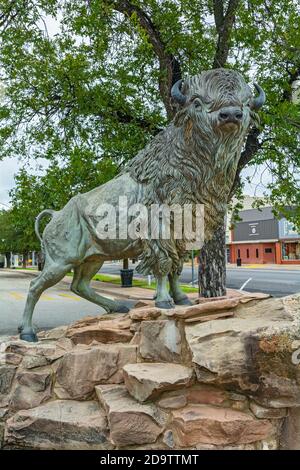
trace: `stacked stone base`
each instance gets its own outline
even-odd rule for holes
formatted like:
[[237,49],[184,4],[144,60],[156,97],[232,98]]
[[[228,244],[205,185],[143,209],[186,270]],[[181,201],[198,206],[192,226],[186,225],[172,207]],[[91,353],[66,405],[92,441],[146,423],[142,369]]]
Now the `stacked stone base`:
[[300,404],[300,373],[296,358],[299,346],[300,295],[279,299],[269,299],[262,295],[230,293],[227,298],[201,302],[191,307],[179,307],[171,311],[160,310],[149,303],[124,315],[88,317],[70,326],[61,327],[39,334],[40,343],[28,343],[12,338],[0,345],[0,439],[2,448],[57,449],[248,449],[300,448],[300,426],[298,408]]

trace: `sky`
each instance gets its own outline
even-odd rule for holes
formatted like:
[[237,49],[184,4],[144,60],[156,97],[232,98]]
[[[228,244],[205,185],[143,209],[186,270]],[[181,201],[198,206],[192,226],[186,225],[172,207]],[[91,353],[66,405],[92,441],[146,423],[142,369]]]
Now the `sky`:
[[[22,168],[24,164],[15,158],[6,158],[0,162],[0,209],[7,208],[9,205],[10,200],[9,196],[9,192],[15,185],[14,175]],[[46,160],[40,159],[36,161],[36,166],[29,172],[32,174],[42,174],[46,169],[48,165]],[[40,167],[44,168],[44,171],[41,171]]]
[[0,209],[5,208],[4,204],[9,204],[9,190],[13,188],[14,184],[14,174],[19,170],[19,165],[16,159],[8,158],[0,162]]
[[[15,185],[14,176],[22,167],[22,163],[14,158],[7,158],[0,162],[0,209],[4,208],[8,205],[9,207],[9,192]],[[270,179],[270,175],[266,172],[263,174],[263,167],[257,167],[256,169],[250,168],[246,169],[242,173],[244,177],[249,176],[253,179],[251,184],[247,183],[245,185],[244,193],[251,196],[262,196],[266,189],[266,185]],[[47,168],[47,163],[40,160],[37,166]],[[35,174],[41,174],[41,170],[34,170],[30,171]],[[263,175],[262,182],[261,178],[262,173]]]

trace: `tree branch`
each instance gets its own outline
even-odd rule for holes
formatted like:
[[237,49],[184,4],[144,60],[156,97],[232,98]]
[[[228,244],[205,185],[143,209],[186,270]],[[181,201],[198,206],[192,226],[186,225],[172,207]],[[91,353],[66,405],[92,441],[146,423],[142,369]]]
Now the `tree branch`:
[[111,114],[115,116],[119,123],[126,124],[134,123],[136,124],[142,129],[148,132],[150,132],[150,134],[155,135],[162,130],[162,129],[157,126],[154,126],[151,122],[146,120],[142,118],[138,118],[133,115],[130,115],[129,113],[118,110],[119,111],[115,111]]
[[7,5],[6,9],[1,10],[0,13],[0,27],[2,30],[2,32],[6,31],[6,30],[14,21],[22,11],[22,7],[24,9],[29,7],[28,2],[25,0],[21,2],[16,2],[16,0],[11,0],[11,2]]
[[170,91],[173,84],[181,78],[181,70],[179,61],[171,53],[167,52],[159,30],[157,28],[147,13],[143,11],[140,7],[132,3],[128,0],[122,0],[120,1],[112,2],[112,6],[115,10],[124,14],[130,18],[134,15],[138,21],[140,26],[147,34],[147,36],[159,61],[160,73],[159,87],[161,96],[169,119],[172,119],[176,111],[170,96]]
[[260,148],[262,147],[263,143],[259,141],[260,130],[256,128],[252,128],[247,137],[245,147],[241,155],[238,165],[234,181],[229,197],[228,202],[230,201],[240,184],[240,174],[244,167],[249,163]]
[[[262,131],[257,128],[252,128],[247,138],[244,150],[241,154],[234,182],[230,193],[229,200],[230,200],[240,183],[240,174],[243,169],[252,159],[257,152],[263,145],[268,139],[266,139],[262,142],[259,141],[259,136]],[[294,81],[299,77],[300,73],[300,67],[296,66],[292,71],[287,71],[289,75],[288,84],[290,87]],[[281,97],[280,102],[291,101],[291,92],[288,90],[284,90]],[[296,127],[300,127],[300,123],[296,121],[289,118],[285,118],[288,122]]]
[[213,68],[223,67],[227,61],[229,50],[231,33],[235,17],[235,13],[237,9],[239,4],[239,0],[229,0],[228,6],[225,15],[224,12],[224,0],[213,0],[213,6],[215,23],[218,35],[218,39],[216,49],[216,51],[213,64]]
[[224,7],[223,0],[213,0],[213,8],[215,23],[216,28],[218,33],[220,33],[224,20]]

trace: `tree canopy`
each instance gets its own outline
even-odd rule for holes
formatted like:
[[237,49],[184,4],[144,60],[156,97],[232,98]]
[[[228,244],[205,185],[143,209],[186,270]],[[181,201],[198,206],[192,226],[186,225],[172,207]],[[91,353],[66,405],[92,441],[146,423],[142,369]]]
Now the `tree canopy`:
[[[300,0],[204,0],[0,0],[0,80],[4,89],[0,110],[0,159],[9,156],[31,162],[40,157],[49,160],[49,167],[44,177],[32,177],[23,172],[18,176],[16,189],[12,194],[13,205],[20,208],[26,207],[26,199],[31,210],[26,222],[32,226],[31,219],[44,207],[60,208],[75,192],[88,190],[114,176],[125,162],[136,154],[138,150],[174,116],[175,110],[170,94],[171,85],[178,79],[212,68],[225,66],[239,70],[249,81],[257,81],[266,90],[267,102],[261,115],[261,127],[251,131],[242,154],[233,193],[239,188],[241,171],[246,165],[265,164],[272,177],[269,185],[270,201],[278,211],[285,211],[286,206],[297,207],[287,215],[300,227],[299,154],[299,132],[300,124],[299,103],[292,101],[292,87],[300,73]],[[33,191],[27,199],[28,184]]]

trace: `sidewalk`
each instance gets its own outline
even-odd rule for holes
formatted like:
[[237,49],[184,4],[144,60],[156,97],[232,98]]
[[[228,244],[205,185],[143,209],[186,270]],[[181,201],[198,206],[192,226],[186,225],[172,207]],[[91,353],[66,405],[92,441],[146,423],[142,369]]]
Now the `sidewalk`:
[[242,266],[238,267],[237,268],[236,264],[231,263],[233,264],[228,264],[226,265],[226,269],[255,269],[276,270],[299,270],[300,272],[300,264],[298,265],[277,264],[242,264]]
[[[115,298],[123,298],[135,300],[152,300],[155,292],[154,290],[140,287],[123,288],[119,285],[117,285],[107,282],[98,281],[94,280],[95,281],[91,281],[91,286],[100,293]],[[37,276],[39,272],[33,269],[32,270],[28,269],[5,269],[10,272],[15,272],[25,274],[33,277]],[[60,282],[70,286],[72,281],[72,276],[65,276]]]
[[[147,301],[152,300],[155,294],[155,290],[146,288],[133,286],[129,288],[124,288],[120,285],[118,285],[111,283],[94,280],[91,281],[91,285],[99,294],[116,299],[143,300]],[[7,271],[20,273],[28,275],[34,277],[38,275],[39,271],[32,269],[20,269],[16,270],[12,269],[7,269]],[[60,282],[70,286],[72,281],[72,276],[65,276]],[[186,295],[191,299],[199,297],[197,292],[191,292]]]
[[[242,268],[247,269],[260,269],[281,270],[299,270],[300,272],[300,261],[299,259],[299,264],[253,264],[255,263],[249,264],[243,263],[241,267],[239,267],[234,263],[227,263],[226,265],[226,269],[238,269]],[[187,267],[191,268],[192,265],[191,262],[185,262],[183,267]],[[196,273],[198,269],[198,264],[195,259],[195,265],[194,263],[195,271]]]

